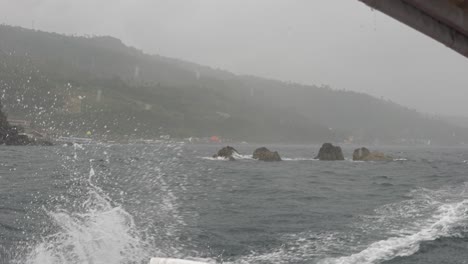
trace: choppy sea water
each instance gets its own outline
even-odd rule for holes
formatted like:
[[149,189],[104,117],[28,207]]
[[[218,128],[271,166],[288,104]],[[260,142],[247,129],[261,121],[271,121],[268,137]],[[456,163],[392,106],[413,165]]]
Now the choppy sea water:
[[[468,148],[412,148],[406,147],[376,148],[396,158],[388,162],[356,162],[350,161],[324,162],[313,160],[319,146],[267,146],[280,152],[285,161],[274,163],[266,163],[252,160],[247,157],[258,146],[248,145],[235,146],[246,155],[233,162],[210,158],[222,145],[195,145],[174,142],[159,144],[133,145],[109,145],[105,144],[45,147],[0,147],[0,263],[25,263],[38,264],[61,263],[148,263],[150,257],[171,257],[202,260],[207,262],[240,264],[259,263],[468,263]],[[352,147],[344,147],[345,156],[351,157]]]

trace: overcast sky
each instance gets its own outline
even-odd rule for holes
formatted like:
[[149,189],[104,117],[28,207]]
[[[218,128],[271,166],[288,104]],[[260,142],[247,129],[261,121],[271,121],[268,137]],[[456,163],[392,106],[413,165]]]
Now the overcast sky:
[[308,84],[328,84],[334,88],[358,91],[385,98],[421,111],[431,113],[468,116],[468,60],[433,40],[382,14],[372,10],[357,0],[133,0],[0,0],[0,23],[8,24],[62,33],[84,35],[111,35],[122,39],[125,43],[141,49],[148,53],[183,59],[241,74],[249,74]]

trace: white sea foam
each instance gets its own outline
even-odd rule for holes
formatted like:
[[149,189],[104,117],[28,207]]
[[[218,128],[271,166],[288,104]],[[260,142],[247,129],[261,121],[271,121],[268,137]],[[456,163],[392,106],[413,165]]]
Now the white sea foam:
[[[305,157],[300,157],[294,158],[282,157],[281,159],[284,161],[318,161],[318,159],[309,158]],[[253,156],[247,155],[236,154],[232,156],[237,160],[255,160],[251,157]],[[222,157],[221,157],[200,157],[201,159],[217,161],[227,161],[230,160]]]
[[[366,216],[361,216],[362,220],[354,223],[350,223],[345,232],[324,232],[320,233],[306,232],[282,237],[284,242],[281,247],[266,253],[252,253],[233,262],[235,263],[245,264],[254,263],[275,263],[308,262],[324,264],[370,264],[379,263],[400,256],[408,256],[418,252],[421,242],[434,240],[443,237],[454,237],[459,236],[458,229],[468,226],[468,199],[467,195],[468,185],[432,190],[422,188],[414,190],[410,193],[411,199],[377,208],[374,215]],[[334,258],[327,257],[335,254],[342,254],[345,256]],[[372,237],[377,235],[383,239],[372,241]],[[370,238],[368,242],[364,242],[366,237]]]
[[228,161],[230,160],[223,157],[200,157],[200,158],[205,160],[220,161]]
[[[76,264],[81,263],[104,264],[148,263],[151,257],[160,256],[181,257],[180,251],[184,244],[179,242],[175,243],[180,227],[185,225],[184,220],[178,211],[177,197],[173,194],[172,179],[177,178],[178,188],[184,185],[184,176],[172,177],[166,176],[178,173],[178,159],[182,152],[183,145],[175,143],[173,144],[163,144],[157,148],[151,147],[144,154],[139,150],[134,154],[142,157],[138,167],[127,166],[130,174],[129,180],[133,179],[144,182],[155,191],[150,201],[143,200],[134,200],[138,203],[148,202],[152,213],[137,216],[153,220],[148,223],[157,222],[158,225],[147,227],[137,226],[132,215],[122,206],[118,202],[113,201],[96,183],[114,177],[98,166],[92,166],[97,160],[87,158],[93,155],[92,151],[96,151],[102,154],[102,148],[91,149],[87,146],[82,148],[73,148],[74,155],[63,155],[63,167],[69,172],[71,177],[85,185],[85,191],[78,190],[84,200],[78,199],[76,204],[73,197],[56,197],[57,206],[50,208],[43,208],[49,219],[48,227],[54,230],[53,234],[43,236],[37,244],[30,245],[31,249],[25,255],[17,257],[15,263],[42,264]],[[81,174],[80,169],[84,161],[88,161],[91,166],[87,175]],[[152,236],[148,237],[145,228],[151,229]],[[108,163],[107,149],[103,161]],[[164,153],[168,156],[155,155],[153,153]]]
[[322,232],[318,233],[314,232],[304,232],[302,233],[286,235],[280,238],[285,242],[281,246],[267,253],[259,253],[255,252],[231,262],[225,262],[223,263],[240,264],[268,264],[273,263],[278,264],[301,263],[316,263],[317,260],[325,258],[325,257],[348,248],[352,245],[358,244],[359,237],[351,233],[329,232]]
[[287,161],[318,161],[318,159],[303,157],[292,158],[282,157],[282,160]]
[[[71,212],[66,210],[46,211],[52,222],[59,229],[55,234],[45,237],[28,255],[25,262],[33,264],[94,263],[133,263],[147,259],[150,255],[145,252],[145,244],[139,237],[137,233],[133,217],[120,206],[113,206],[105,195],[102,194],[100,189],[93,187],[88,192],[88,198],[83,205],[84,209],[83,213]],[[94,176],[94,171],[90,170],[90,177]]]
[[73,147],[76,149],[80,149],[80,150],[84,149],[82,144],[74,143],[73,142]]
[[233,158],[235,158],[237,160],[251,160],[253,159],[251,155],[246,155],[240,154],[236,152],[234,153],[233,154]]
[[328,264],[343,264],[360,263],[360,264],[381,262],[401,256],[409,256],[415,253],[419,250],[420,243],[426,241],[431,241],[441,237],[456,236],[457,234],[453,233],[453,229],[466,221],[466,214],[468,210],[468,200],[464,200],[458,203],[444,204],[439,207],[435,216],[426,223],[418,232],[405,236],[391,237],[387,239],[378,241],[371,244],[365,249],[358,253],[349,256],[332,259],[324,259],[319,263]]
[[466,195],[467,185],[464,186],[447,188],[434,191],[422,188],[412,191],[411,195],[413,199],[403,201],[399,203],[386,205],[376,210],[377,216],[369,223],[362,227],[372,229],[364,231],[375,232],[372,230],[377,230],[394,235],[381,240],[371,243],[365,248],[359,252],[338,258],[327,258],[318,263],[327,264],[378,263],[398,257],[405,256],[410,256],[418,251],[421,243],[427,241],[431,241],[443,237],[455,237],[459,235],[458,231],[460,227],[465,227],[468,223],[468,200]]
[[[252,156],[250,155],[244,155],[237,153],[233,153],[232,157],[236,160],[253,160]],[[229,159],[222,157],[201,157],[201,159],[217,161],[228,161]]]

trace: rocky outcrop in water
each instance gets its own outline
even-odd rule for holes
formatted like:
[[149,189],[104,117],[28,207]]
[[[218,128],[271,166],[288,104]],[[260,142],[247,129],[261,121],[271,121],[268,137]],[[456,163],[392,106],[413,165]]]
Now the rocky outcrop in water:
[[355,149],[353,153],[353,160],[356,161],[385,161],[392,160],[392,158],[387,156],[383,153],[379,152],[373,152],[369,151],[369,149],[368,149],[364,147],[356,149]]
[[37,139],[20,133],[22,129],[18,127],[12,126],[9,123],[6,116],[1,109],[2,107],[0,103],[0,145],[14,145],[18,146],[33,145],[51,145],[53,144],[49,141],[41,139]]
[[223,158],[231,160],[235,160],[234,155],[239,153],[238,152],[235,148],[234,148],[230,146],[225,146],[227,147],[224,147],[217,152],[217,154],[213,155],[213,158]]
[[12,130],[11,130],[1,135],[0,144],[9,145],[30,145],[33,143],[32,142],[28,136],[24,135],[19,135],[16,131]]
[[355,149],[353,153],[353,160],[356,161],[364,160],[364,158],[370,155],[370,151],[367,148],[363,147],[361,148]]
[[53,145],[51,141],[44,139],[30,137],[24,134],[20,134],[17,129],[16,127],[0,127],[0,145],[21,146],[28,146],[26,145],[34,146],[49,146]]
[[[0,109],[0,145],[29,145],[30,143],[30,139],[26,136],[19,133],[20,128],[11,126],[8,121],[6,116]],[[0,108],[1,110],[1,106],[0,104]]]
[[324,143],[320,149],[318,154],[315,158],[315,159],[331,161],[338,160],[344,160],[344,158],[341,147],[332,145],[331,143]]
[[276,161],[280,161],[282,160],[278,152],[274,152],[265,147],[260,147],[262,148],[257,148],[254,152],[252,156],[253,159],[255,159],[263,161],[270,161],[268,162]]

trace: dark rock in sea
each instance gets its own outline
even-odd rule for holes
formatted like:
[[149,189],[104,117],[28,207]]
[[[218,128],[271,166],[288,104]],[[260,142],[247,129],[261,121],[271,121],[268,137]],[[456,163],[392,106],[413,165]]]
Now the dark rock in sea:
[[13,145],[17,146],[34,145],[53,145],[50,141],[43,139],[39,139],[19,133],[24,131],[21,127],[11,126],[8,121],[6,116],[1,110],[1,103],[0,106],[0,145]]
[[0,122],[0,144],[5,145],[30,145],[31,141],[29,137],[18,132],[19,129],[17,127],[13,127],[9,125],[9,123],[5,120],[4,122]]
[[367,148],[363,147],[361,148],[355,149],[353,153],[353,160],[358,161],[362,160],[370,154],[370,152]]
[[227,146],[225,147],[224,147],[220,150],[216,153],[218,154],[213,155],[213,158],[218,158],[220,157],[231,160],[232,161],[236,159],[232,156],[235,154],[238,154],[238,151],[232,147],[231,146]]
[[5,142],[4,140],[5,145],[30,145],[31,143],[31,141],[28,136],[24,135],[20,135],[15,133],[12,133],[12,131],[9,132],[5,138]]
[[337,146],[334,146],[330,143],[324,143],[321,148],[320,147],[319,154],[314,158],[321,160],[326,160],[330,161],[337,160],[344,160],[344,158],[341,147]]
[[253,159],[257,159],[263,161],[281,161],[281,158],[278,152],[273,152],[268,149],[265,147],[260,147],[262,148],[257,148],[254,152],[252,157]]
[[50,141],[45,139],[41,139],[27,136],[28,135],[20,134],[16,133],[16,131],[9,131],[4,137],[3,134],[0,138],[0,144],[3,144],[13,146],[51,146],[54,144]]
[[392,160],[392,158],[388,156],[387,157],[384,153],[378,152],[370,152],[367,148],[363,147],[362,148],[356,149],[354,150],[353,155],[353,160],[356,161],[385,161]]

